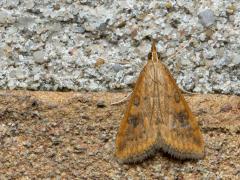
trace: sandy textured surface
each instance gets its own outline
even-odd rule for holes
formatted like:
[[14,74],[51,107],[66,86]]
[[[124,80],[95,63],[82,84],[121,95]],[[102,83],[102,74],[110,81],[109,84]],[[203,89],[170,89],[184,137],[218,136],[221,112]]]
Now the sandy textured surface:
[[115,135],[116,135],[119,124],[126,106],[126,102],[119,105],[111,106],[110,103],[121,99],[127,95],[126,93],[78,93],[68,92],[64,93],[48,92],[8,91],[0,91],[0,179],[6,179],[21,178],[25,179],[40,178],[99,179],[161,179],[164,177],[169,177],[169,179],[198,179],[207,178],[240,179],[240,96],[214,95],[185,95],[194,113],[197,117],[206,143],[206,156],[204,160],[196,161],[178,161],[161,152],[157,153],[153,158],[147,160],[140,164],[132,165],[122,165],[117,163],[113,157]]

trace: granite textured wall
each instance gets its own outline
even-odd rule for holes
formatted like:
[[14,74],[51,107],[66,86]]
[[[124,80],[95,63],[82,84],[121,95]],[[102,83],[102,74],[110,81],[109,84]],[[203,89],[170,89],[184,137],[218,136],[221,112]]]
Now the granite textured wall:
[[96,1],[86,0],[0,0],[0,89],[63,90],[91,90],[95,91],[121,89],[129,89],[134,83],[139,73],[146,62],[151,43],[151,37],[158,40],[158,48],[163,58],[163,62],[168,66],[180,86],[188,91],[199,92],[210,92],[240,94],[240,0],[216,0],[212,1],[204,0],[195,1],[187,0],[154,1],[140,0],[121,0],[117,1],[109,0],[100,0]]

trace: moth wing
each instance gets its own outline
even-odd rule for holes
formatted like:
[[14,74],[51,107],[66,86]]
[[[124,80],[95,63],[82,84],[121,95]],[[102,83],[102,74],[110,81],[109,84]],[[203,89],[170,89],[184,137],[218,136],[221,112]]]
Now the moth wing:
[[154,154],[155,150],[158,149],[157,144],[157,133],[158,129],[156,125],[153,113],[154,113],[154,105],[155,103],[151,101],[150,97],[153,92],[154,84],[149,81],[149,62],[143,69],[140,74],[135,86],[134,90],[129,102],[128,107],[122,120],[117,134],[116,141],[116,150],[115,155],[117,159],[121,162],[125,163],[129,163],[141,161],[150,155]]
[[203,138],[198,125],[197,121],[195,117],[192,113],[188,105],[176,83],[174,79],[171,75],[168,69],[160,61],[154,65],[156,70],[154,75],[153,80],[157,86],[154,93],[157,97],[158,95],[159,102],[157,105],[157,110],[160,115],[160,121],[158,126],[159,130],[159,145],[165,152],[169,153],[177,158],[182,159],[199,159],[204,157],[204,143]]

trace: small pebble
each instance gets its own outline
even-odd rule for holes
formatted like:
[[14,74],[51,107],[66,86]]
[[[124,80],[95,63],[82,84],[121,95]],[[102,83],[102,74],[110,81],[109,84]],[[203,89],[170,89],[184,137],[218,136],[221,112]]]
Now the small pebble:
[[97,106],[98,108],[102,108],[106,107],[105,101],[101,100],[97,102]]
[[226,104],[222,106],[220,110],[220,112],[228,112],[232,110],[232,108],[231,104]]
[[213,23],[214,25],[215,20],[215,16],[212,10],[211,9],[207,9],[202,11],[198,14],[199,18],[199,19],[201,23],[203,26],[208,27],[212,25]]

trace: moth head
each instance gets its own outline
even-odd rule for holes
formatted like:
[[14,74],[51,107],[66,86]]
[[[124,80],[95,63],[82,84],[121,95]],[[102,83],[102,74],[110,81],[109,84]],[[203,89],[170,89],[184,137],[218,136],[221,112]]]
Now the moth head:
[[149,61],[153,61],[156,62],[160,60],[160,54],[158,51],[157,53],[156,42],[154,39],[152,42],[151,51],[148,55],[148,59]]
[[[161,57],[159,52],[156,52],[156,54],[154,54],[151,52],[148,53],[148,61],[159,61],[161,59]],[[156,56],[156,57],[153,56]],[[156,57],[157,57],[157,58]]]

